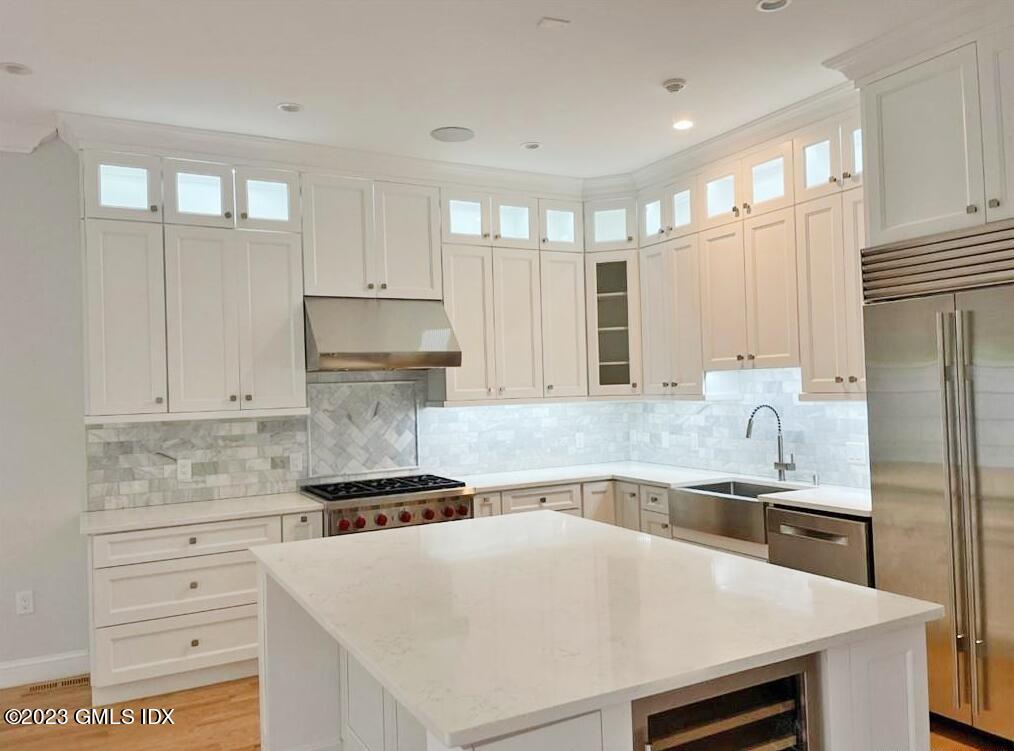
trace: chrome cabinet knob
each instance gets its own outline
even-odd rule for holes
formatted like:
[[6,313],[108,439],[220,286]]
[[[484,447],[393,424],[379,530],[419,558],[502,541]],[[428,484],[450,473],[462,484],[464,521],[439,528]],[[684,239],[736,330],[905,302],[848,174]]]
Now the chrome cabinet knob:
[[375,284],[371,282],[367,284],[367,288],[369,289],[373,289],[375,288]]
[[627,237],[627,241],[631,243],[634,239],[632,235],[628,235]]
[[744,210],[748,213],[752,212],[751,211],[751,206],[748,202],[744,202],[742,206],[743,210]]
[[155,403],[157,404],[161,404],[164,402],[164,398],[162,396],[159,396],[155,397]]
[[199,639],[192,639],[190,643],[191,648],[192,647],[198,647],[200,643]]
[[494,239],[498,240],[501,239],[501,235],[498,233],[494,235]]
[[224,217],[227,218],[232,218],[232,212],[227,210],[227,211],[224,212]]
[[849,376],[848,379],[849,383],[856,383],[859,379],[855,376]]
[[491,387],[487,387],[487,394],[492,394],[493,390],[493,388]]
[[737,354],[736,356],[736,360],[738,361],[742,361],[745,359],[744,355],[740,354]]
[[192,545],[196,544],[197,540],[196,536],[189,537],[188,544]]
[[668,383],[670,382],[663,382],[662,385],[664,388],[668,388],[670,384]]
[[237,395],[234,394],[229,396],[229,400],[230,402],[234,402],[238,400],[238,399]]
[[386,289],[388,288],[388,284],[385,282],[384,282],[380,284],[380,288],[382,289]]
[[242,219],[248,219],[248,213],[244,211],[245,212],[241,212],[240,217]]
[[839,181],[838,180],[837,176],[833,176],[833,175],[829,177],[829,183],[836,183]]
[[665,231],[664,229],[660,227],[657,234],[661,236],[662,235],[666,232]]
[[548,384],[546,387],[546,389],[550,391],[553,390],[554,386],[552,384]]
[[746,357],[747,360],[752,361],[756,359],[756,357],[754,354],[750,354],[748,353]]
[[670,225],[666,228],[667,233],[668,232],[672,232],[674,229],[674,227]]
[[631,385],[632,388],[636,388],[638,387],[638,383],[636,382],[632,382]]
[[252,394],[246,394],[244,397],[245,401],[249,402],[253,400],[253,398]]
[[499,388],[499,393],[503,393],[505,391],[505,387],[501,386]]
[[974,214],[978,212],[978,206],[974,204],[969,204],[971,205],[966,206],[966,214]]
[[548,239],[547,237],[543,237],[542,239],[541,237],[541,242],[545,244],[546,243],[548,243]]
[[159,209],[158,210],[158,206],[155,204],[151,204],[149,208],[150,212],[155,213],[157,213]]
[[852,178],[852,173],[848,171],[844,171],[842,174],[842,178],[843,180]]
[[547,497],[540,497],[539,500],[540,503],[543,504],[547,502]]
[[489,234],[488,232],[484,232],[481,236],[485,239],[489,238]]
[[300,523],[305,523],[308,521],[308,517],[304,515],[300,517]]
[[835,376],[835,379],[834,379],[836,383],[843,383],[845,379],[841,376]]
[[999,207],[1001,203],[999,199],[995,198],[991,198],[988,202],[988,208],[995,208]]
[[734,215],[734,216],[739,217],[740,215],[740,210],[738,206],[733,206],[732,211]]
[[189,588],[193,590],[197,589],[198,587],[198,582],[196,581],[191,581],[189,584]]

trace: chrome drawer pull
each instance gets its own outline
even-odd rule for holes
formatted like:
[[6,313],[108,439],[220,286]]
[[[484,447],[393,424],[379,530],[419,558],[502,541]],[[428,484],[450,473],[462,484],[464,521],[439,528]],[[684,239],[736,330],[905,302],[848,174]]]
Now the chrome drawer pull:
[[847,536],[824,532],[823,531],[799,527],[793,525],[779,524],[778,533],[789,536],[805,538],[845,546],[849,545],[849,541]]

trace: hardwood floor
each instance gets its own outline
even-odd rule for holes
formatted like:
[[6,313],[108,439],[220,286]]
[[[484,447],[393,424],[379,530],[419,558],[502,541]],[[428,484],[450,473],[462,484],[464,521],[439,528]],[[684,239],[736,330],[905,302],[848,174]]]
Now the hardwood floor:
[[[0,749],[23,751],[214,751],[251,751],[259,748],[258,705],[258,686],[256,677],[114,705],[115,708],[174,708],[174,726],[83,726],[79,725],[18,727],[0,723]],[[27,708],[66,708],[71,711],[90,706],[90,688],[86,685],[27,695],[24,687],[0,690],[0,712],[10,707]],[[978,738],[959,726],[934,721],[931,751],[1011,751],[1012,745]]]

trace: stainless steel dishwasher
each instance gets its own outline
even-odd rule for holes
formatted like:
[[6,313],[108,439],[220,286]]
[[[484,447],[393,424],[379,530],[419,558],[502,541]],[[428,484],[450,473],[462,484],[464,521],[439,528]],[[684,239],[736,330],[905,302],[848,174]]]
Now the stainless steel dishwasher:
[[839,517],[769,506],[766,511],[768,558],[770,563],[866,586],[873,585],[870,528],[869,521]]

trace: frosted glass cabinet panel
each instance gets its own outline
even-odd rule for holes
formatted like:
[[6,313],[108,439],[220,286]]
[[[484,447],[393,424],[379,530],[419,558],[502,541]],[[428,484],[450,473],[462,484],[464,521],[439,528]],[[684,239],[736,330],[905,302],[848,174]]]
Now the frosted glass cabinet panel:
[[241,228],[286,231],[298,231],[300,226],[298,178],[297,173],[279,170],[266,170],[237,167],[235,175],[237,213],[237,226]]
[[442,215],[442,238],[446,242],[484,245],[491,246],[491,197],[481,193],[466,193],[441,190]]
[[640,376],[641,364],[640,306],[637,251],[630,250],[591,255],[586,258],[586,271],[589,377],[589,394],[594,395],[628,395],[641,393]]
[[700,210],[696,198],[698,194],[698,186],[696,176],[688,176],[678,180],[667,187],[665,195],[665,213],[667,237],[680,237],[695,233],[698,229],[698,222]]
[[756,215],[785,208],[793,205],[794,197],[793,168],[792,170],[793,142],[789,140],[780,144],[751,153],[743,157],[741,170],[744,193],[742,205],[745,216]]
[[852,111],[823,121],[796,133],[793,138],[795,198],[797,203],[837,193],[841,190],[862,186],[863,164],[863,136],[858,111]]
[[713,166],[701,174],[698,179],[704,212],[701,224],[703,228],[716,227],[741,218],[739,177],[741,168],[737,161]]
[[634,198],[621,198],[592,201],[585,204],[585,217],[586,227],[585,234],[586,251],[607,251],[631,248],[636,247],[636,203]]
[[520,196],[494,196],[491,199],[493,246],[535,249],[539,248],[538,235],[538,204],[537,199]]
[[580,202],[574,202],[539,199],[540,226],[540,246],[542,250],[584,252],[584,231],[582,205]]
[[161,167],[159,157],[91,151],[85,151],[83,157],[85,216],[89,217],[161,222],[162,218]]
[[644,247],[661,242],[666,238],[666,227],[670,225],[665,207],[665,190],[656,190],[640,195],[638,201],[638,206],[640,247]]
[[233,169],[227,165],[213,163],[168,159],[164,161],[165,221],[169,223],[203,226],[234,227],[234,202]]

